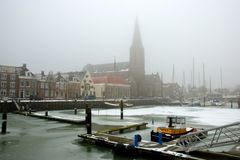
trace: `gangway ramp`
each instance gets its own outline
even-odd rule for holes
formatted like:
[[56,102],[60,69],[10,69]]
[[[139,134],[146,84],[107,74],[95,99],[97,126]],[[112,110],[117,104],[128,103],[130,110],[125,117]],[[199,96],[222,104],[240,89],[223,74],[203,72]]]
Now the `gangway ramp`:
[[13,101],[17,109],[20,111],[20,107],[14,98]]
[[229,124],[214,128],[195,132],[185,135],[182,136],[178,139],[176,144],[181,147],[182,151],[189,152],[197,150],[201,150],[205,149],[218,147],[235,144],[239,144],[240,142],[240,122],[236,122],[236,123]]

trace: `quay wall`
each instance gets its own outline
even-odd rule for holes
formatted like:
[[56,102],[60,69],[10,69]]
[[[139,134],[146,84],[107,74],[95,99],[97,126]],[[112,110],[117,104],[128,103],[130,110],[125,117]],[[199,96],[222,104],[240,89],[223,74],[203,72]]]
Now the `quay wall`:
[[[116,104],[120,104],[120,101],[110,100],[61,100],[37,100],[39,101],[33,100],[18,100],[17,104],[18,104],[21,110],[29,110],[30,107],[32,111],[57,110],[68,110],[76,108],[78,109],[85,108],[86,104],[90,105],[93,108],[115,108],[118,106],[111,106],[104,103],[104,102],[108,102]],[[126,99],[126,103],[131,104],[133,104],[133,106],[150,105],[159,105],[166,104],[161,101],[152,99],[128,99],[127,101]],[[6,106],[8,112],[12,112],[17,111],[17,108],[15,104],[12,100],[8,100],[7,102],[0,101],[0,111],[1,113]]]

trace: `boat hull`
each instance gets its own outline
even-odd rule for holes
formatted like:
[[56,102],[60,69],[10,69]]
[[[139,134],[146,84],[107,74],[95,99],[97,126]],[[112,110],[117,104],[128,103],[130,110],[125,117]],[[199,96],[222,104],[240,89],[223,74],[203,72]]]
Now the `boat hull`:
[[[164,142],[168,142],[178,138],[182,135],[185,135],[186,134],[194,131],[194,128],[192,128],[192,129],[184,133],[178,134],[168,134],[162,133],[162,141]],[[150,134],[151,134],[151,141],[155,142],[159,142],[159,132],[155,132],[152,130]]]

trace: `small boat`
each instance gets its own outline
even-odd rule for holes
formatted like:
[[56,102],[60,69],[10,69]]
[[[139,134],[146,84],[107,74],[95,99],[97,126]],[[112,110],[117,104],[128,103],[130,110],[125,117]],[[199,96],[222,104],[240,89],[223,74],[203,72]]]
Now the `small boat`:
[[179,136],[187,134],[191,132],[195,132],[197,130],[194,128],[190,127],[186,127],[186,121],[185,117],[173,116],[168,116],[167,119],[168,126],[166,127],[158,127],[154,132],[152,129],[151,134],[151,141],[158,142],[159,142],[159,133],[162,133],[162,141],[165,142],[171,141],[175,139],[181,137]]
[[[104,104],[108,105],[106,106],[120,107],[120,102],[112,103],[108,102],[104,102]],[[134,105],[132,104],[128,104],[130,103],[123,102],[123,106],[126,107],[131,107]]]

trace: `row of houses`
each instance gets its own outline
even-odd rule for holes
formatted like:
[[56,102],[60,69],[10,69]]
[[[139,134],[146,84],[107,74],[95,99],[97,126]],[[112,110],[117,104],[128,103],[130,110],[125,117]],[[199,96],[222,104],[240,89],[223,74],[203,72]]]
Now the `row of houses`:
[[130,97],[130,86],[126,80],[120,76],[100,76],[92,77],[88,71],[79,72],[57,73],[50,72],[46,75],[43,70],[40,74],[34,74],[27,68],[26,64],[21,65],[23,66],[18,67],[14,66],[10,66],[0,65],[0,98],[7,97],[12,98],[35,99],[68,99],[91,98],[117,98]]

